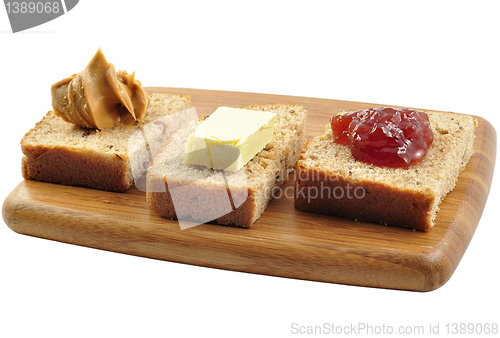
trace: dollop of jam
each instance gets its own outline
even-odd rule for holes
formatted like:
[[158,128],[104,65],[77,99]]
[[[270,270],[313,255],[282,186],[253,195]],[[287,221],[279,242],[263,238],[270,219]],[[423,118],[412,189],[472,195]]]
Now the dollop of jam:
[[335,143],[348,145],[354,158],[363,162],[380,166],[404,168],[421,161],[427,153],[427,149],[433,141],[433,134],[427,113],[406,108],[398,109],[383,107],[379,107],[333,116],[330,121]]

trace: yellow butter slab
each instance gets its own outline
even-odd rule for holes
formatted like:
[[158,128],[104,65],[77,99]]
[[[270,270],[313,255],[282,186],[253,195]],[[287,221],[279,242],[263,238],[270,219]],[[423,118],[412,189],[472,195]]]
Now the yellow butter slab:
[[196,128],[187,141],[183,158],[183,163],[202,165],[210,168],[237,171],[241,168],[268,144],[272,140],[276,114],[267,112],[224,107],[220,107]]

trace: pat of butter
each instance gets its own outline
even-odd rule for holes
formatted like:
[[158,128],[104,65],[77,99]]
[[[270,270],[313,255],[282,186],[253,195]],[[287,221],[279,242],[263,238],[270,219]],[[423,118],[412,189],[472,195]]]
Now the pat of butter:
[[223,107],[219,107],[216,111],[201,123],[189,137],[185,147],[183,162],[189,164],[203,165],[210,168],[232,171],[238,171],[272,140],[276,114],[268,112]]

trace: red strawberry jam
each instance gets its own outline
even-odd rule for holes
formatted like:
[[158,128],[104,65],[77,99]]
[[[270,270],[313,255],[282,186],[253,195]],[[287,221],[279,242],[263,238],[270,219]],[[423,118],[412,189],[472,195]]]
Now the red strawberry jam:
[[420,162],[427,153],[428,146],[433,142],[433,134],[428,117],[426,113],[406,108],[398,109],[382,107],[371,108],[341,115],[332,116],[330,123],[333,133],[335,142],[339,144],[348,145],[354,158],[360,161],[380,166],[395,167],[407,167],[414,163]]

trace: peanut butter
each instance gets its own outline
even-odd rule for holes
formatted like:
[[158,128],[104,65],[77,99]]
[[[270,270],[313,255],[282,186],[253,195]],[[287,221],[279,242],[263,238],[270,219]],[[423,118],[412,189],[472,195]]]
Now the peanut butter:
[[51,89],[54,112],[66,121],[81,127],[102,129],[112,127],[119,122],[126,124],[132,124],[137,120],[142,120],[145,114],[149,100],[139,81],[135,79],[135,72],[129,75],[125,70],[116,72],[113,64],[108,63],[100,48],[84,70],[52,85]]

